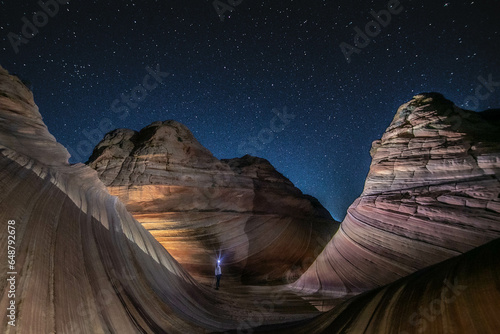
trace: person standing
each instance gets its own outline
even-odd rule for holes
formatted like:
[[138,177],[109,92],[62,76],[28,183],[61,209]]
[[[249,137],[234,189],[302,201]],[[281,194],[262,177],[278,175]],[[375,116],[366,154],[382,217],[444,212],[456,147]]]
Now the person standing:
[[216,283],[216,290],[219,290],[221,274],[220,260],[217,260],[217,265],[215,269],[215,275],[217,280]]

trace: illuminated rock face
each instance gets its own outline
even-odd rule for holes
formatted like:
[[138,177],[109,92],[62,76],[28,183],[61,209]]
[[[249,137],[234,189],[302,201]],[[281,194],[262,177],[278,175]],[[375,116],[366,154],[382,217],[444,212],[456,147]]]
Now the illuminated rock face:
[[[30,91],[17,79],[0,67],[0,225],[0,246],[7,252],[7,224],[12,222],[15,229],[15,260],[14,269],[7,267],[7,261],[0,261],[0,279],[3,283],[12,276],[7,272],[15,272],[15,297],[11,297],[6,284],[2,284],[0,320],[1,331],[23,333],[75,333],[200,332],[202,328],[218,329],[211,319],[202,320],[202,314],[214,304],[206,298],[207,294],[165,250],[126,210],[124,205],[108,193],[95,171],[82,164],[70,166],[68,162],[69,154],[49,133],[41,118]],[[8,325],[7,307],[15,300],[15,327]],[[186,321],[179,315],[192,312],[192,321]],[[186,290],[197,295],[196,301],[187,298]],[[182,304],[177,296],[184,296]]]
[[497,119],[486,120],[477,113],[461,110],[437,93],[419,95],[400,107],[394,119],[380,140],[374,142],[371,153],[373,159],[363,193],[350,207],[339,231],[310,268],[295,284],[295,288],[310,291],[322,290],[340,293],[360,292],[392,282],[415,271],[472,249],[500,236],[500,129]]
[[274,168],[267,160],[249,156],[227,160],[219,160],[200,144],[185,126],[175,121],[154,122],[139,132],[123,129],[112,131],[97,146],[88,164],[95,169],[111,194],[119,197],[138,221],[196,278],[203,283],[213,283],[216,258],[221,253],[225,282],[258,284],[268,282],[288,282],[297,278],[313,262],[319,239],[328,241],[339,226],[316,199],[304,194]]
[[[115,333],[206,333],[233,331],[247,327],[249,314],[258,314],[257,325],[285,323],[289,321],[303,321],[318,315],[318,311],[296,296],[288,305],[283,294],[279,294],[276,309],[265,303],[272,293],[256,295],[253,291],[241,288],[233,295],[223,289],[217,291],[196,282],[149,232],[127,212],[125,205],[109,193],[93,169],[82,164],[68,165],[69,154],[50,134],[43,122],[31,94],[21,82],[0,67],[0,229],[0,247],[5,250],[5,261],[0,261],[0,281],[4,282],[0,291],[0,328],[7,333],[70,333],[74,334]],[[8,226],[13,226],[15,233],[15,249],[13,269],[9,268],[7,260]],[[8,308],[14,302],[12,320]]]

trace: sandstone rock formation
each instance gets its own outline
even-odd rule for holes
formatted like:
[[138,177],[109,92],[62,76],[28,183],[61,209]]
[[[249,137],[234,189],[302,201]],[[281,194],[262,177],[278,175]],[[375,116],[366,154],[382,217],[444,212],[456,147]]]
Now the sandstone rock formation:
[[500,238],[459,256],[419,271],[385,286],[370,291],[350,299],[340,305],[310,321],[283,325],[275,328],[271,333],[280,334],[299,332],[306,333],[395,333],[403,334],[426,333],[438,333],[442,334],[453,333],[465,334],[472,333],[497,333],[500,325],[498,314],[500,307],[500,292],[498,288],[500,281]]
[[209,284],[214,280],[214,265],[218,256],[223,257],[224,281],[251,283],[279,282],[294,280],[307,269],[319,252],[313,254],[318,246],[317,239],[330,239],[339,226],[315,198],[305,195],[266,160],[249,156],[228,160],[219,160],[200,144],[185,126],[175,121],[154,122],[138,132],[125,129],[113,130],[97,145],[88,163],[90,167],[94,168],[112,195],[118,196],[138,221],[199,281]]
[[[500,238],[448,260],[420,270],[396,281],[342,302],[328,312],[319,313],[305,300],[314,300],[315,296],[299,297],[286,287],[242,286],[217,292],[195,281],[148,231],[127,212],[124,204],[109,194],[94,170],[82,164],[68,165],[68,152],[47,132],[30,92],[14,77],[0,67],[0,209],[0,249],[8,250],[9,241],[14,240],[15,262],[10,269],[6,255],[0,266],[0,329],[3,333],[126,333],[240,333],[244,332],[313,334],[318,333],[496,333],[500,324],[498,313],[500,306]],[[247,157],[241,161],[229,162],[230,168],[247,173],[254,172],[255,160]],[[486,146],[486,140],[478,146],[484,156],[499,152],[492,141]],[[478,121],[478,127],[484,126],[483,139],[488,137],[488,126]],[[9,238],[8,226],[14,226],[15,238]],[[477,236],[477,229],[469,228],[470,236]],[[444,230],[435,229],[435,238]],[[387,269],[380,266],[379,276]],[[480,187],[476,194],[486,194]],[[357,261],[362,270],[368,267]],[[483,223],[485,218],[475,211]],[[12,319],[11,304],[15,308]],[[315,264],[316,268],[329,268]],[[7,323],[14,320],[15,327]],[[443,232],[443,240],[449,236]]]
[[[199,285],[133,217],[116,197],[110,195],[94,170],[82,164],[68,165],[69,154],[49,133],[33,100],[32,95],[20,81],[0,67],[0,229],[0,247],[5,251],[4,258],[0,263],[0,328],[3,333],[89,333],[203,333],[246,328],[249,314],[259,311],[258,292],[246,293],[241,290],[237,296],[225,292],[216,293],[212,289]],[[274,324],[310,318],[319,313],[296,297],[293,305],[300,305],[298,311],[278,305],[269,312],[260,312],[256,324]],[[9,267],[7,253],[8,244],[15,249],[13,268]]]
[[[82,165],[68,166],[69,154],[47,131],[30,92],[16,79],[0,68],[0,158],[1,172],[0,215],[1,222],[0,247],[7,250],[7,221],[15,221],[15,268],[8,268],[6,259],[0,263],[0,277],[2,282],[1,317],[0,324],[2,331],[22,333],[90,333],[105,332],[110,329],[126,333],[142,327],[154,331],[156,317],[158,324],[172,322],[164,328],[177,326],[186,330],[198,327],[175,319],[172,302],[168,299],[184,284],[195,286],[188,276],[163,249],[126,211],[124,206],[106,192],[105,188],[92,170]],[[6,309],[15,300],[15,327],[7,324]],[[6,279],[15,276],[14,284],[7,287]],[[8,291],[14,291],[14,298],[10,297]],[[17,272],[12,276],[6,272]],[[149,298],[154,293],[157,297]]]
[[381,140],[374,141],[371,153],[373,159],[362,195],[352,204],[338,232],[315,262],[293,287],[307,291],[330,291],[338,293],[360,292],[389,283],[420,269],[468,251],[500,236],[500,127],[497,122],[492,122],[491,112],[487,121],[478,113],[459,109],[438,93],[416,95],[413,100],[401,106]]

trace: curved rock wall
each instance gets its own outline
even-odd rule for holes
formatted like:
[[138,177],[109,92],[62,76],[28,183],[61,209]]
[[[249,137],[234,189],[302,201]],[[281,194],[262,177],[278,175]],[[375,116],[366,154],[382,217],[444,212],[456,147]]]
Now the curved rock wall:
[[500,325],[500,319],[497,315],[500,308],[500,259],[497,255],[500,251],[500,240],[498,239],[461,255],[424,269],[392,283],[349,299],[340,305],[310,321],[285,325],[272,330],[273,334],[290,333],[395,333],[402,334],[425,333],[464,333],[497,333]]
[[[0,261],[0,272],[3,291],[1,300],[0,323],[2,331],[22,333],[100,333],[112,331],[126,333],[134,333],[143,330],[149,332],[183,332],[200,331],[200,324],[205,322],[200,314],[212,307],[202,290],[165,250],[132,217],[115,197],[109,195],[93,170],[81,164],[72,166],[67,163],[68,153],[47,131],[30,93],[17,79],[0,68],[0,182],[1,224],[0,247],[7,250],[7,221],[15,221],[15,259],[14,270],[7,267],[7,261]],[[15,327],[7,324],[6,309],[15,301]],[[178,296],[185,296],[187,290],[199,295],[195,301],[184,298],[180,303]],[[190,309],[193,313],[189,321],[178,315]],[[7,286],[7,279],[15,276],[15,284]],[[14,289],[14,297],[9,297]],[[214,329],[221,327],[208,325]]]
[[[94,170],[82,164],[68,165],[68,153],[49,133],[42,121],[30,93],[21,82],[0,67],[0,229],[0,248],[4,250],[5,259],[0,262],[0,331],[7,333],[79,333],[213,333],[246,328],[249,314],[258,314],[258,323],[275,325],[289,321],[306,320],[318,314],[311,306],[296,297],[289,305],[301,305],[298,311],[280,301],[280,307],[263,312],[257,298],[266,299],[268,295],[240,289],[235,295],[223,290],[217,292],[197,283],[147,230],[128,213],[123,203],[109,194]],[[11,269],[7,256],[8,245],[15,249]],[[14,240],[8,230],[16,232]]]

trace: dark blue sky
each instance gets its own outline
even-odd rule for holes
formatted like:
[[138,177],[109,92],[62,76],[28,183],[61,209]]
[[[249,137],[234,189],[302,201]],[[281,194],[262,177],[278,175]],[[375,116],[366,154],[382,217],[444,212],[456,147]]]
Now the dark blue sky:
[[[500,107],[499,29],[499,1],[305,1],[220,1],[234,4],[232,12],[226,12],[222,23],[211,1],[73,1],[63,4],[48,0],[45,7],[33,0],[23,1],[1,1],[0,32],[2,38],[0,64],[8,70],[31,82],[37,104],[51,133],[80,157],[69,161],[86,161],[102,129],[127,127],[137,130],[157,120],[173,119],[187,125],[202,144],[218,158],[230,158],[249,153],[266,158],[304,192],[316,196],[337,220],[343,219],[346,209],[361,192],[371,159],[369,153],[372,141],[380,138],[400,105],[419,92],[439,91],[460,106],[480,110]],[[147,67],[169,73],[155,81]],[[285,109],[289,116],[285,123],[275,117]],[[380,14],[381,23],[373,24],[372,10]],[[489,88],[476,88],[481,84],[479,76],[490,82]],[[357,49],[354,40],[359,30],[367,35],[359,38]],[[384,14],[388,7],[392,13],[390,18]],[[340,45],[350,56],[349,63]]]

